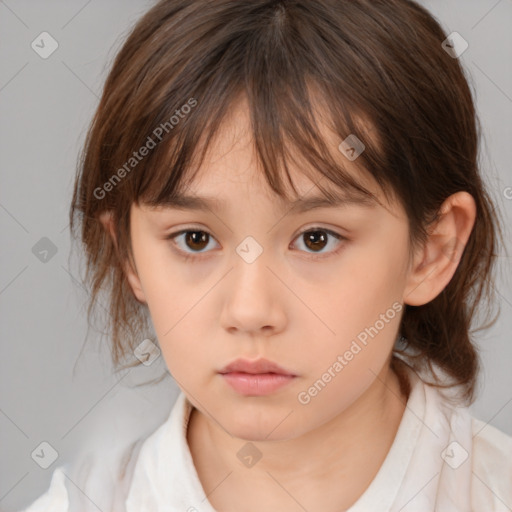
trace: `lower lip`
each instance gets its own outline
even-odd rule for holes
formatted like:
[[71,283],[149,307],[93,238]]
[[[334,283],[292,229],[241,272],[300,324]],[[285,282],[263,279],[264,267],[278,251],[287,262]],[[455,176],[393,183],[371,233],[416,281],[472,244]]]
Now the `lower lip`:
[[251,374],[239,372],[230,372],[232,373],[221,374],[228,384],[237,392],[243,395],[250,396],[260,396],[267,395],[280,389],[293,380],[295,376],[291,375],[275,374],[271,373],[261,374]]

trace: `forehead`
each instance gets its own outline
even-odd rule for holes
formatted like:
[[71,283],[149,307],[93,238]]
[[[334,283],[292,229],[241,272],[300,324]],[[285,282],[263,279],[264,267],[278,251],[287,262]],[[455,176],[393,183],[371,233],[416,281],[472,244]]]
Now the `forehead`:
[[[270,187],[265,187],[264,172],[257,155],[256,145],[252,129],[249,110],[246,99],[242,96],[229,111],[211,142],[200,167],[191,163],[192,177],[179,191],[180,195],[198,195],[205,195],[209,191],[216,190],[214,196],[223,197],[222,191],[227,183],[250,188],[260,185],[270,191]],[[274,197],[274,200],[287,202],[296,200],[299,205],[308,196],[318,197],[323,189],[327,195],[343,197],[349,201],[355,199],[355,191],[344,191],[306,161],[301,151],[285,141],[286,158],[287,168],[294,187],[286,186],[285,198]],[[318,133],[326,145],[333,159],[343,166],[344,170],[365,188],[373,193],[376,197],[380,197],[380,188],[373,178],[357,161],[350,161],[339,149],[341,139],[329,126],[324,107],[316,105]],[[367,128],[364,133],[370,133],[372,128]],[[368,197],[362,203],[369,205]]]
[[[259,203],[266,198],[273,209],[300,213],[322,207],[354,207],[372,209],[387,202],[378,184],[359,162],[349,160],[339,149],[341,139],[330,126],[325,107],[317,103],[315,121],[318,127],[317,132],[326,145],[331,157],[348,174],[373,195],[368,195],[350,187],[340,187],[307,161],[300,150],[284,141],[286,165],[293,187],[288,183],[285,171],[280,174],[284,180],[284,196],[279,195],[270,187],[259,159],[250,118],[250,111],[245,97],[241,97],[233,103],[210,142],[201,163],[196,158],[201,153],[203,140],[199,140],[192,160],[176,189],[151,209],[169,209],[207,211],[228,211],[232,203]],[[368,134],[373,130],[366,128],[363,133]]]

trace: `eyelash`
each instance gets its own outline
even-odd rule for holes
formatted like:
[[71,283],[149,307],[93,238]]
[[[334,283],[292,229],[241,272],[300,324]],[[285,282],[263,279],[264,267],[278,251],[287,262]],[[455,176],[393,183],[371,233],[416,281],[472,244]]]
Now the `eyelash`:
[[[347,238],[329,229],[318,226],[314,226],[300,232],[294,239],[294,240],[305,234],[310,232],[321,231],[336,238],[339,242],[347,240]],[[165,237],[168,240],[174,241],[172,240],[183,234],[191,232],[197,232],[206,233],[209,237],[214,238],[209,232],[203,229],[187,228],[174,233],[172,233]],[[319,260],[330,256],[331,255],[337,255],[342,249],[344,244],[339,243],[337,248],[327,253],[306,253],[310,255],[310,259],[315,260]],[[189,253],[177,248],[175,250],[185,261],[203,259],[200,255],[204,252]]]

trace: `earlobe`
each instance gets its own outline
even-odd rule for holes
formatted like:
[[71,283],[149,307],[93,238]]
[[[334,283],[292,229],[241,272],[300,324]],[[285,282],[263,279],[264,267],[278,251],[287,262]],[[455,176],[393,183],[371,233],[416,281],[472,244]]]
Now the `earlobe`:
[[[123,269],[129,284],[136,299],[143,304],[147,304],[140,280],[136,272],[134,271],[130,262],[126,261],[123,265]],[[100,215],[99,219],[105,229],[112,239],[114,244],[117,246],[117,240],[114,227],[112,214],[111,211],[103,211]]]
[[463,191],[454,194],[445,200],[440,209],[440,218],[429,232],[429,236],[423,247],[416,253],[408,275],[408,279],[403,298],[405,304],[416,306],[424,305],[436,298],[450,282],[459,264],[476,219],[476,205],[473,197],[468,193]]

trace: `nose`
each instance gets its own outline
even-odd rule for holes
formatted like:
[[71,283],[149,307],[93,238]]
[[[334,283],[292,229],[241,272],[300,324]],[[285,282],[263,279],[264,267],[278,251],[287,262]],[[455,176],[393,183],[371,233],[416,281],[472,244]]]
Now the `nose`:
[[286,321],[285,307],[284,302],[286,289],[269,267],[270,263],[264,251],[256,260],[250,263],[241,258],[236,257],[233,270],[227,275],[224,284],[224,292],[225,301],[223,305],[220,321],[223,328],[231,333],[245,333],[253,335],[268,336],[279,332],[284,329]]

